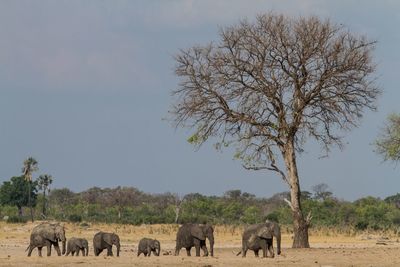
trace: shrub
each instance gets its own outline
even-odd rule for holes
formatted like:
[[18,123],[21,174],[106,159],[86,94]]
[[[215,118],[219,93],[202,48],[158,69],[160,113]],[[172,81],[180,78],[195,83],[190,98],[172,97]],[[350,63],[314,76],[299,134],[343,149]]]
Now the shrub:
[[22,216],[18,216],[12,215],[7,219],[7,223],[26,223],[28,220],[28,218]]
[[86,222],[82,222],[82,224],[81,222],[79,226],[83,228],[87,228],[90,227],[90,224]]
[[71,222],[81,222],[82,220],[82,219],[81,215],[76,214],[72,214],[68,216],[68,220]]
[[368,225],[369,225],[368,222],[364,221],[359,221],[355,224],[355,228],[358,230],[363,230],[367,229]]

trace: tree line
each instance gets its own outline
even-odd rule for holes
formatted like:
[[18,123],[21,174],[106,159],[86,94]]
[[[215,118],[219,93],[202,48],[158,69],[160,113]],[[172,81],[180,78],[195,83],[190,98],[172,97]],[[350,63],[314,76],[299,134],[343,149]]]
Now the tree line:
[[[154,194],[146,193],[134,187],[126,187],[104,188],[94,187],[84,191],[76,193],[67,188],[55,189],[51,190],[48,196],[39,192],[39,184],[35,181],[32,185],[32,198],[33,214],[35,219],[51,219],[74,222],[94,222],[132,224],[136,225],[145,224],[163,224],[193,222],[208,222],[214,224],[249,224],[261,222],[267,219],[276,221],[284,225],[290,225],[293,221],[290,208],[284,201],[290,197],[290,192],[278,193],[268,198],[261,197],[239,190],[231,190],[226,192],[221,196],[208,196],[197,193],[192,193],[182,196],[172,193]],[[313,217],[312,226],[323,227],[351,227],[357,230],[371,229],[375,230],[396,229],[400,228],[400,193],[383,199],[370,196],[362,198],[352,202],[339,199],[335,197],[326,184],[320,184],[312,187],[312,192],[302,191],[301,195],[304,210],[311,213]],[[29,209],[26,194],[15,194],[19,188],[27,188],[27,181],[21,176],[12,178],[0,187],[0,216],[11,222],[23,222],[29,219],[28,213]]]

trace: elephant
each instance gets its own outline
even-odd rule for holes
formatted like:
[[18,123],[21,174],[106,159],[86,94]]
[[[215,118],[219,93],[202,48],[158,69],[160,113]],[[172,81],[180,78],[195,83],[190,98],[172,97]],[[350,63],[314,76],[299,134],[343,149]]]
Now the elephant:
[[150,257],[152,251],[155,256],[159,256],[160,254],[160,243],[157,239],[142,238],[139,243],[138,248],[137,256],[138,256],[142,253],[145,255],[143,256],[148,256]]
[[[27,255],[30,257],[33,249],[37,247],[38,249],[38,253],[41,258],[42,254],[42,249],[45,245],[47,248],[47,256],[51,256],[51,246],[53,245],[57,252],[58,256],[65,255],[66,244],[65,227],[57,223],[58,224],[48,223],[43,223],[38,225],[33,228],[30,237],[30,243],[25,251],[29,250]],[[62,253],[61,253],[58,242],[61,241],[62,243]]]
[[214,246],[214,233],[213,235],[214,230],[212,226],[207,224],[194,224],[188,223],[182,225],[178,230],[176,239],[176,243],[175,256],[178,256],[181,248],[186,248],[187,256],[191,256],[190,250],[194,246],[196,250],[196,257],[200,256],[200,248],[204,251],[204,256],[208,256],[208,251],[206,245],[206,238],[208,238],[210,245],[210,255],[213,256]]
[[254,251],[256,257],[258,257],[258,252],[261,248],[263,252],[263,257],[267,257],[267,251],[269,251],[271,257],[274,257],[273,242],[273,237],[276,237],[277,247],[277,254],[280,255],[281,253],[281,234],[279,225],[276,223],[268,220],[264,223],[251,225],[245,229],[242,238],[242,249],[237,255],[242,254],[242,257],[246,257],[247,250],[249,249]]
[[117,250],[117,257],[119,257],[120,249],[120,239],[118,235],[114,233],[99,232],[97,233],[96,233],[93,239],[93,248],[95,256],[99,256],[100,253],[105,249],[107,249],[107,256],[113,256],[112,247],[114,245],[116,246]]
[[73,237],[69,239],[67,243],[67,251],[66,256],[68,256],[71,252],[71,254],[73,257],[76,252],[76,256],[79,256],[79,252],[82,251],[82,255],[84,256],[88,256],[89,246],[88,248],[88,243],[87,239],[81,238],[77,238]]

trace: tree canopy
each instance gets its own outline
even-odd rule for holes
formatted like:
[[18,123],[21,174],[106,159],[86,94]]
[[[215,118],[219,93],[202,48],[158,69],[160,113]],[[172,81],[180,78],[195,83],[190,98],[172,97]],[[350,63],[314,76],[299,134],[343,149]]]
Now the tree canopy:
[[[25,176],[15,176],[10,179],[10,181],[5,181],[0,188],[0,204],[5,205],[16,206],[18,209],[20,217],[22,214],[22,207],[26,206],[31,203],[29,203],[29,198],[32,202],[32,206],[35,206],[36,204],[37,195],[36,182],[28,181],[25,178]],[[31,186],[28,184],[31,183]]]

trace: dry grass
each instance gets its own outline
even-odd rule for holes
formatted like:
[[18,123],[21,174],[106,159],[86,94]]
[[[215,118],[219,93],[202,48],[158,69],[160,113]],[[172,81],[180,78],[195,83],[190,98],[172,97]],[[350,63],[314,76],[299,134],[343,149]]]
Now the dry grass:
[[[156,238],[161,241],[162,252],[173,251],[175,246],[175,237],[178,225],[143,225],[139,226],[110,224],[90,224],[86,227],[69,223],[65,224],[67,238],[74,237],[83,237],[88,239],[90,244],[94,234],[100,230],[119,234],[121,241],[121,256],[117,258],[106,257],[102,255],[94,258],[91,248],[88,257],[59,257],[55,256],[39,258],[35,249],[31,258],[26,257],[25,249],[28,245],[30,230],[40,222],[22,224],[8,224],[0,222],[0,266],[73,266],[77,265],[86,266],[191,266],[259,266],[267,264],[271,266],[321,266],[325,265],[336,266],[400,266],[400,245],[396,232],[371,232],[357,233],[353,231],[345,231],[326,228],[310,230],[310,242],[313,248],[305,250],[291,249],[291,237],[290,228],[283,227],[282,245],[283,249],[282,255],[271,259],[256,259],[250,252],[245,259],[234,256],[234,252],[240,251],[242,226],[215,226],[215,233],[216,245],[214,258],[205,258],[187,257],[183,249],[179,257],[171,256],[164,256],[147,258],[135,256],[136,247],[139,240],[143,237]],[[387,237],[386,241],[387,245],[377,245],[376,240],[383,236]]]

